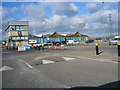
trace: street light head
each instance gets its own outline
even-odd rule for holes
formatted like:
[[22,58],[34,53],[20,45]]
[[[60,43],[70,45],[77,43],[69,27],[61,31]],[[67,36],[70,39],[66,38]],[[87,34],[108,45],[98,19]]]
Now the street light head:
[[104,3],[103,1],[102,3]]

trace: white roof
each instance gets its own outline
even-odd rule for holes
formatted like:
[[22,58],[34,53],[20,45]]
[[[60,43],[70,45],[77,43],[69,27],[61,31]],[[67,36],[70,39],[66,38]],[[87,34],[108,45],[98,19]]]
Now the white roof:
[[62,34],[60,35],[67,36],[67,34],[66,34]]
[[38,35],[35,36],[42,37],[42,34],[40,34]]
[[8,26],[11,25],[28,25],[28,21],[8,21]]

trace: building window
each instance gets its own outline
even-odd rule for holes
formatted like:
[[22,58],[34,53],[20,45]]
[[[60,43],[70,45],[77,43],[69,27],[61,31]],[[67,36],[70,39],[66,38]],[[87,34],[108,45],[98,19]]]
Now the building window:
[[21,40],[24,40],[25,38],[26,37],[21,37]]
[[16,40],[16,37],[12,37],[12,40]]
[[19,26],[16,26],[16,29],[17,31],[20,30]]
[[16,26],[16,30],[19,31],[20,30],[24,30],[24,26]]
[[12,41],[19,41],[22,40],[20,41],[27,40],[28,40],[28,37],[26,36],[22,36],[24,37],[12,37]]
[[24,26],[20,26],[20,30],[24,30]]
[[28,40],[28,37],[25,37],[25,40]]
[[20,40],[20,37],[16,37],[16,40]]

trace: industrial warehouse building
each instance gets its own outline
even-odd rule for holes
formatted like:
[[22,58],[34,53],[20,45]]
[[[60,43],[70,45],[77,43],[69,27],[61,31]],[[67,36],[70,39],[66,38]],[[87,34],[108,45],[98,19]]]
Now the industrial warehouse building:
[[[78,32],[70,34],[59,34],[56,32],[55,32],[52,34],[41,35],[41,37],[31,35],[30,33],[29,36],[29,40],[33,40],[34,41],[35,39],[35,43],[46,43],[50,41],[64,41],[71,40],[80,41],[84,41],[88,40],[88,36],[87,35],[83,35]],[[33,43],[34,43],[34,42],[33,41]]]
[[17,47],[19,45],[24,45],[26,46],[30,44],[35,44],[46,43],[50,41],[64,41],[71,40],[80,41],[84,41],[88,40],[88,36],[87,35],[83,35],[78,32],[69,34],[59,34],[56,32],[55,32],[51,34],[46,34],[39,36],[34,36],[27,31],[29,31],[28,28],[28,21],[9,21],[7,27],[5,31],[6,37],[6,46],[13,47]]

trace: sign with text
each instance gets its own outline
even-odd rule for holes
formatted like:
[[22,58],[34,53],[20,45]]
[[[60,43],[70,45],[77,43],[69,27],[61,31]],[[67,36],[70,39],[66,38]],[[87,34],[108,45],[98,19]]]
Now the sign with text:
[[37,43],[37,40],[29,40],[29,43],[33,44],[31,43]]

